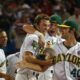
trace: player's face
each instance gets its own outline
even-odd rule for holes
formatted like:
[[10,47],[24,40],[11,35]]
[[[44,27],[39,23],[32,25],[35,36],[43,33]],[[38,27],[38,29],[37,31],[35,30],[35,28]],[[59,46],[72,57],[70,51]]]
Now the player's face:
[[4,32],[0,33],[0,45],[1,47],[5,47],[7,43],[7,39],[8,40],[6,32],[2,31]]
[[69,28],[61,28],[63,27],[59,28],[59,29],[62,34],[63,35],[69,33]]
[[54,24],[51,24],[49,30],[49,34],[53,36],[57,34],[58,28],[56,23],[52,23]]
[[40,21],[39,26],[39,30],[43,33],[48,31],[50,24],[49,20],[44,20],[44,19]]
[[69,28],[59,28],[59,29],[61,33],[63,38],[67,38],[66,37],[70,30]]

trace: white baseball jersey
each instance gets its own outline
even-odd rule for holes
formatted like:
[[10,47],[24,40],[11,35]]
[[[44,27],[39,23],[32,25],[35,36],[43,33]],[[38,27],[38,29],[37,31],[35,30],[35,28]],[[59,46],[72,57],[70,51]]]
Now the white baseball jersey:
[[[54,66],[50,66],[46,71],[40,74],[39,75],[38,80],[53,80],[54,68]],[[61,42],[66,41],[60,37],[50,36],[47,32],[45,35],[45,42],[47,43],[49,40],[52,44],[53,45],[57,43],[63,43]]]
[[[5,62],[6,59],[5,54],[3,50],[4,49],[0,49],[0,72],[5,73],[6,73],[6,60]],[[4,78],[0,78],[0,80],[6,80]],[[4,62],[4,64],[2,66],[1,64]]]
[[38,44],[38,36],[34,34],[31,34],[27,36],[24,41],[21,47],[20,52],[20,58],[22,59],[23,54],[25,51],[29,51],[33,53],[33,55],[37,55],[35,54],[35,50],[34,50],[32,45],[33,41],[37,42]]
[[62,42],[66,40],[60,37],[62,36],[56,36],[58,35],[54,36],[51,36],[47,33],[46,32],[45,39],[46,42],[51,41],[53,45],[57,43],[62,43]]
[[[33,55],[36,55],[36,53],[32,45],[33,41],[36,41],[38,44],[38,36],[34,34],[29,34],[31,35],[26,36],[24,41],[21,47],[20,52],[20,60],[22,60],[23,53],[26,51],[29,51],[33,53]],[[19,69],[17,74],[15,80],[35,80],[36,78],[35,76],[34,78],[33,71],[34,70],[26,69]]]
[[[46,71],[40,74],[39,75],[38,80],[52,80],[53,74],[54,74],[54,70],[53,66],[50,66]],[[45,42],[47,43],[49,40],[54,46],[55,42],[56,44],[57,38],[53,36],[50,36],[47,32],[45,35]]]
[[[53,80],[77,80],[77,78],[72,76],[74,75],[70,73],[73,71],[71,70],[78,68],[80,68],[75,64],[74,63],[67,61],[63,60],[58,62],[54,65],[54,71]],[[53,47],[55,51],[56,56],[58,56],[58,57],[57,59],[56,57],[57,61],[61,58],[59,56],[62,54],[67,55],[69,54],[70,56],[70,54],[73,55],[77,56],[78,58],[80,55],[80,43],[78,43],[74,46],[69,49],[65,47],[63,43],[59,43],[61,44],[55,44]],[[67,58],[70,59],[72,58]],[[73,60],[72,59],[72,61],[73,61]],[[76,75],[77,75],[77,74],[76,73]]]
[[19,56],[20,52],[16,52],[16,53],[8,55],[7,58],[8,63],[6,64],[8,64],[7,67],[7,73],[13,77],[15,77],[16,73],[16,64],[19,60]]
[[[20,59],[22,59],[22,56],[25,51],[29,51],[33,53],[33,55],[36,55],[35,51],[32,46],[32,44],[33,40],[37,42],[38,42],[38,35],[32,34],[31,34],[27,36],[26,37],[22,45],[20,52]],[[23,70],[19,70],[17,76],[16,75],[16,80],[20,80],[18,79],[23,80],[25,80],[25,78],[28,79],[26,78],[27,76],[29,80],[31,78],[29,77],[33,77],[29,75],[31,74],[32,76],[32,71],[28,70],[29,69],[25,69]],[[39,80],[42,78],[42,80],[46,80],[44,79],[49,80],[52,80],[53,72],[53,67],[52,65],[49,69],[39,75]],[[45,41],[48,42],[49,41],[53,43],[57,42],[56,41],[56,38],[54,37],[49,36],[46,32],[45,39]],[[24,78],[20,77],[23,76]],[[34,72],[34,71],[33,70],[33,72]],[[45,77],[46,78],[44,78],[44,77]]]

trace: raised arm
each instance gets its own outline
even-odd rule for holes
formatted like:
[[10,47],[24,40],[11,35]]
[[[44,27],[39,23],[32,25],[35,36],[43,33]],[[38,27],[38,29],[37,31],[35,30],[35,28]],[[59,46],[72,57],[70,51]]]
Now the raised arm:
[[28,33],[32,34],[36,31],[32,24],[26,24],[23,26],[23,30],[27,33]]

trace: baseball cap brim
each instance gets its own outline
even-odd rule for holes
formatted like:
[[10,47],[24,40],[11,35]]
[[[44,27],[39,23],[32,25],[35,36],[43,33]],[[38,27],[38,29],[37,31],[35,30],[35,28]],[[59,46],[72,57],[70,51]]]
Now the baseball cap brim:
[[71,27],[63,24],[59,25],[58,26],[58,27],[63,28],[69,28]]

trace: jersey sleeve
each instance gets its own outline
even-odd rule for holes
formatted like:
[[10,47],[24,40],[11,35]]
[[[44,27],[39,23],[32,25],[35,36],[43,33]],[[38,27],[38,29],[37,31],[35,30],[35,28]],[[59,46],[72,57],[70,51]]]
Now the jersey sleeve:
[[27,35],[21,47],[20,52],[20,57],[23,57],[21,56],[25,53],[24,52],[28,51],[32,52],[33,55],[35,55],[35,50],[34,50],[32,45],[33,41],[39,42],[38,41],[38,36],[33,34],[31,36],[31,33],[28,37]]

